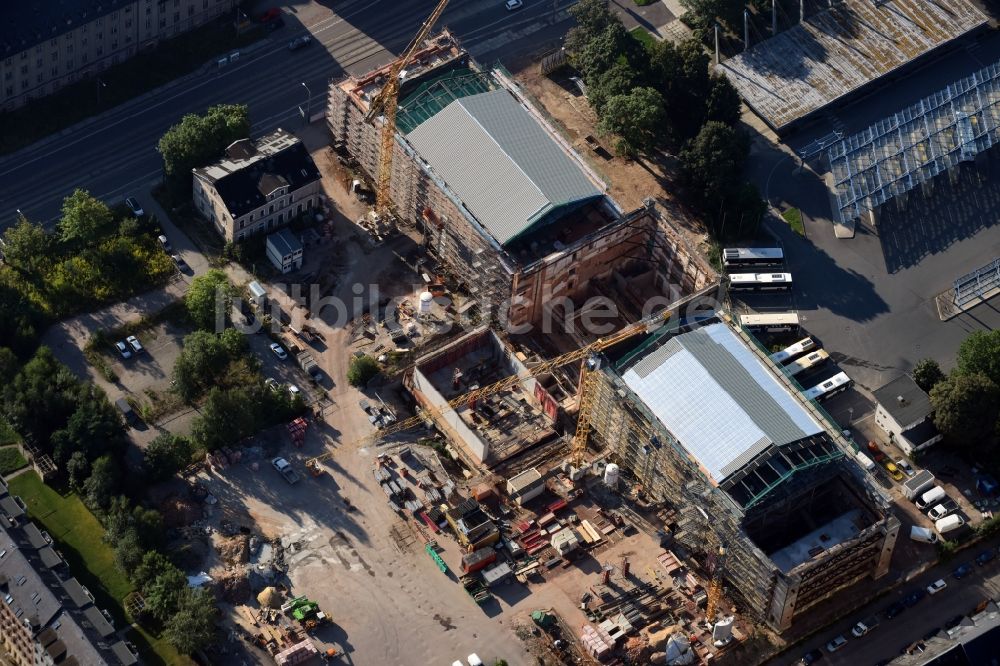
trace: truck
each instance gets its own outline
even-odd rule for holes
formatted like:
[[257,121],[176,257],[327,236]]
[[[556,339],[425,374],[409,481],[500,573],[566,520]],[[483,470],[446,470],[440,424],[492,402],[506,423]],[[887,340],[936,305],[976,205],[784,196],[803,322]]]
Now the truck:
[[901,485],[903,494],[908,500],[914,500],[926,491],[931,488],[935,480],[934,474],[926,470],[922,470],[907,480]]
[[298,474],[287,460],[281,457],[277,457],[272,460],[272,465],[286,480],[290,484],[295,484],[301,479],[300,475]]
[[301,352],[296,356],[299,367],[310,375],[314,381],[320,381],[322,377],[322,371],[318,364],[309,352]]

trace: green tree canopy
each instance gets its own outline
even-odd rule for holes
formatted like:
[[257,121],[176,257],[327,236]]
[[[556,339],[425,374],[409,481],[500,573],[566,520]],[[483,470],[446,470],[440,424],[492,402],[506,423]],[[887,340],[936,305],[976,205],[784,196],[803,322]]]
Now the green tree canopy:
[[200,328],[207,331],[221,332],[220,321],[224,322],[229,312],[235,291],[224,271],[213,269],[204,274],[194,278],[185,296],[185,304],[192,321]]
[[656,147],[663,129],[663,99],[656,90],[646,87],[639,87],[624,95],[615,95],[607,100],[599,127],[602,132],[619,136],[618,145],[619,152],[629,155],[636,155],[651,152]]
[[588,99],[591,106],[597,115],[603,119],[605,113],[605,103],[609,98],[620,95],[626,95],[636,88],[640,79],[639,74],[626,62],[620,60],[612,64],[609,69],[599,74],[593,82],[588,82]]
[[717,121],[730,126],[736,126],[740,120],[741,114],[741,100],[735,88],[725,76],[712,75],[706,110],[706,120]]
[[184,338],[181,354],[177,358],[173,371],[174,390],[185,400],[193,400],[213,385],[240,386],[253,382],[260,366],[255,359],[246,357],[247,342],[245,336],[235,329],[229,328],[219,335],[204,331],[195,331]]
[[39,224],[33,223],[22,217],[16,224],[6,229],[3,234],[3,256],[7,263],[23,272],[36,273],[40,271],[51,262],[54,255],[52,236]]
[[211,643],[214,637],[217,612],[211,592],[203,588],[193,589],[185,585],[177,600],[177,610],[166,623],[165,634],[168,641],[183,654],[191,654]]
[[189,114],[184,116],[180,123],[171,127],[159,140],[158,149],[163,158],[165,175],[189,189],[192,168],[204,166],[221,157],[225,148],[232,143],[250,135],[250,124],[248,107],[244,105],[218,105],[208,109],[204,115]]
[[96,511],[102,512],[109,506],[118,487],[119,477],[119,471],[118,466],[110,456],[103,456],[93,462],[90,476],[84,484],[85,497],[89,506]]
[[704,125],[696,137],[681,153],[682,170],[685,181],[691,189],[693,196],[702,208],[718,208],[719,204],[728,198],[737,195],[743,182],[742,175],[748,154],[749,148],[746,138],[735,129],[716,121],[710,121]]
[[114,215],[106,204],[92,196],[85,190],[77,189],[63,201],[61,218],[58,223],[57,227],[60,239],[64,242],[82,245],[94,242],[101,235],[112,227],[114,223]]
[[63,427],[76,410],[78,402],[78,380],[66,367],[59,362],[47,347],[41,347],[21,369],[12,382],[3,387],[3,415],[25,441],[49,452],[51,448],[50,438],[55,431]]
[[659,42],[650,50],[649,59],[650,79],[665,101],[667,127],[664,134],[673,146],[680,146],[697,135],[706,120],[708,104],[712,87],[709,71],[709,58],[699,42],[692,38],[679,43],[666,40]]
[[957,371],[962,374],[971,374],[980,373],[988,377],[995,383],[1000,385],[1000,329],[990,331],[976,331],[970,334],[960,345],[957,356]]
[[353,357],[348,368],[347,377],[349,383],[353,386],[359,387],[365,385],[379,373],[380,369],[375,359],[366,355],[359,357]]
[[929,358],[925,358],[916,363],[913,370],[912,377],[917,385],[928,394],[938,382],[945,379],[945,375],[936,360]]
[[156,577],[170,569],[175,568],[169,558],[158,551],[150,550],[144,553],[141,563],[132,571],[131,581],[139,590],[145,593],[145,588],[147,584],[153,581]]
[[576,26],[570,30],[564,42],[567,49],[574,52],[580,50],[595,37],[601,34],[611,25],[620,21],[609,8],[606,0],[581,0],[570,9],[570,13],[576,21]]
[[190,442],[185,437],[165,432],[157,436],[143,451],[143,465],[148,479],[153,482],[164,481],[170,478],[189,463],[192,455],[192,448]]
[[145,609],[154,617],[162,622],[168,621],[174,614],[178,612],[184,591],[188,589],[186,576],[178,569],[171,565],[166,567],[154,578],[146,584],[143,590]]
[[934,409],[934,422],[938,429],[953,445],[969,450],[974,450],[984,445],[993,435],[1000,407],[1000,388],[987,376],[979,373],[971,374],[955,373],[935,384],[930,394],[931,403]]
[[693,23],[695,27],[706,31],[712,29],[716,18],[742,36],[742,18],[744,7],[744,0],[681,0],[681,5],[685,7],[688,11],[685,17]]
[[574,53],[574,63],[583,75],[588,84],[592,81],[597,81],[602,74],[608,70],[617,62],[621,61],[633,65],[645,58],[642,45],[635,40],[619,20],[607,26],[603,31],[595,35]]

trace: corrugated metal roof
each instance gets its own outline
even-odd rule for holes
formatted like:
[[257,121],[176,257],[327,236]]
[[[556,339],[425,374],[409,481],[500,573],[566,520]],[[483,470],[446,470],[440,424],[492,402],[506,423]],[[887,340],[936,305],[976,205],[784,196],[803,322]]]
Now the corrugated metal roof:
[[794,397],[726,324],[719,323],[677,336],[646,356],[623,374],[624,381],[717,482],[722,481],[771,444],[784,445],[821,432],[821,427]]
[[563,150],[545,128],[507,91],[502,89],[458,99],[407,135],[407,139],[461,200],[469,211],[502,246],[527,230],[546,213],[559,206],[601,196],[602,192],[586,175],[572,157]]

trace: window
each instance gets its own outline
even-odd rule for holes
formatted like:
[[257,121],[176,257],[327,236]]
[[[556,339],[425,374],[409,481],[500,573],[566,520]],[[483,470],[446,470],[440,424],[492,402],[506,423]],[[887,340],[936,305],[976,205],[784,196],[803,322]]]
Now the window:
[[23,75],[27,74],[28,69],[27,65],[22,65],[21,68],[21,74]]
[[14,88],[11,86],[7,86],[6,89],[6,95],[9,97],[13,96],[14,92]]
[[26,51],[22,51],[20,55],[20,59],[22,60],[26,60],[27,58],[27,53]]
[[103,47],[99,46],[96,49],[96,55],[98,56],[102,56],[103,54]]
[[110,31],[113,35],[118,33],[118,27],[116,26],[112,26]]
[[43,58],[37,58],[36,63],[36,68],[39,68],[43,66]]
[[5,74],[5,81],[8,81],[12,79],[13,74],[11,71],[7,71]]
[[86,47],[88,43],[88,41],[86,37],[85,36],[82,40],[81,46]]
[[44,81],[44,77],[43,73],[39,72],[36,76],[36,82],[40,84]]
[[131,19],[127,19],[125,23],[125,27],[127,28],[131,27],[132,23],[132,21]]
[[50,40],[50,45],[54,47],[57,46],[57,39],[54,38]]
[[116,41],[112,42],[111,49],[113,50],[117,50],[118,48],[118,43],[119,42]]
[[53,51],[51,54],[51,59],[54,63],[58,61],[58,51]]
[[173,19],[174,23],[178,23],[180,20],[180,12],[174,12]]
[[160,17],[159,22],[159,27],[163,29],[166,25],[166,18],[164,17]]
[[68,59],[66,62],[66,70],[69,71],[73,69],[74,69],[74,63],[73,59]]
[[203,9],[208,9],[209,1],[207,0],[203,0]]
[[73,46],[72,44],[68,44],[66,48],[66,52],[69,54],[73,53]]
[[152,29],[152,24],[151,19],[147,18],[145,22],[145,27],[148,31]]
[[268,214],[273,214],[274,210],[274,206],[273,204],[269,206],[269,209]]
[[87,64],[89,60],[89,55],[85,52],[81,57],[81,64]]
[[[246,220],[240,220],[239,223],[239,229],[244,229]],[[242,233],[241,236],[242,238]]]
[[58,75],[58,67],[52,67],[51,70],[51,76],[53,77],[57,77]]
[[195,10],[193,5],[189,5],[187,13],[189,17],[193,16]]

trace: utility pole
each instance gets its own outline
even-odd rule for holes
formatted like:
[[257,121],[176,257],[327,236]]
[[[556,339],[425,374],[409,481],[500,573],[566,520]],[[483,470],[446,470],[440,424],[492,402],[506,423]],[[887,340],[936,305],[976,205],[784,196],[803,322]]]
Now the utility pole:
[[719,24],[715,21],[714,28],[715,54],[715,63],[717,66],[720,62],[719,35]]
[[305,115],[305,123],[308,125],[310,121],[311,105],[311,91],[304,81],[300,84],[306,89],[308,94],[306,110]]
[[744,19],[744,50],[747,50],[749,47],[749,10],[745,8],[743,17]]
[[777,0],[772,0],[772,36],[775,36],[777,33],[777,19],[776,6]]
[[97,104],[99,108],[101,104],[101,89],[107,86],[99,76],[97,79]]

